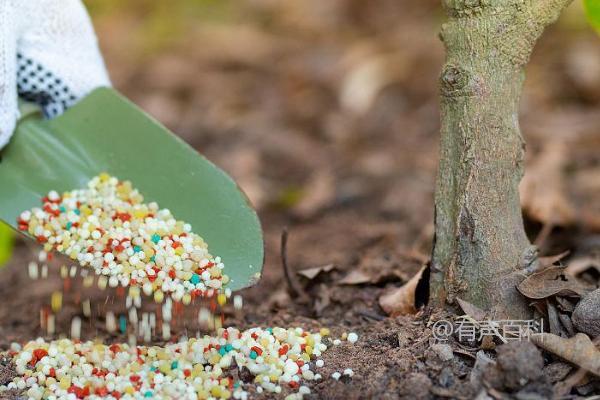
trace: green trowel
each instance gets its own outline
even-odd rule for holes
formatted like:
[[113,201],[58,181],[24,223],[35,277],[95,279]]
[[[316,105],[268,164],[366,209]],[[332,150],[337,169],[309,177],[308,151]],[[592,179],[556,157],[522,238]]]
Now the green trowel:
[[41,198],[52,190],[63,192],[84,187],[91,178],[103,172],[131,182],[144,196],[147,202],[155,201],[163,208],[169,208],[175,217],[191,224],[194,231],[205,239],[212,254],[220,256],[231,279],[230,288],[236,290],[252,285],[260,276],[264,253],[262,233],[258,217],[243,193],[231,178],[160,124],[114,90],[107,88],[98,88],[58,118],[45,121],[35,107],[26,105],[11,142],[0,154],[0,219],[16,228],[17,217],[23,211],[40,205]]

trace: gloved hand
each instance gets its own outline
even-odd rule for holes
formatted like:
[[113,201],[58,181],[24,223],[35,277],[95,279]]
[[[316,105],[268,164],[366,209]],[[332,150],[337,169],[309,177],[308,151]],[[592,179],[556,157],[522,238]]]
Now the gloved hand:
[[96,87],[111,85],[109,80],[89,16],[80,0],[0,0],[0,149],[8,143],[19,115],[17,96],[38,103],[47,117],[51,118],[60,114]]

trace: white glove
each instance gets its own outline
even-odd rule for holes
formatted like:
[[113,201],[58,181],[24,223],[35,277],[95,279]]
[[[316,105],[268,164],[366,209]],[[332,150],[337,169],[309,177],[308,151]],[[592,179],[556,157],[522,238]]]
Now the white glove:
[[8,143],[19,115],[17,97],[38,103],[47,117],[57,116],[95,88],[101,86],[109,86],[110,82],[98,46],[90,18],[80,0],[0,0],[0,149]]

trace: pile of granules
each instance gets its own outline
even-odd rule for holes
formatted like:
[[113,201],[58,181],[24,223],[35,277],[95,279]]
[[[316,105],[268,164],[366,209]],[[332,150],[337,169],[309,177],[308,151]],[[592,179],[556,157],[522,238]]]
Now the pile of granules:
[[[13,359],[18,376],[6,385],[0,386],[0,393],[14,389],[33,399],[189,399],[246,399],[253,393],[290,393],[286,399],[300,399],[311,391],[306,382],[323,379],[315,369],[324,366],[320,355],[331,345],[341,344],[341,339],[331,340],[327,328],[313,334],[298,328],[254,328],[244,331],[223,327],[223,313],[219,319],[213,314],[217,306],[224,306],[232,291],[225,286],[229,281],[220,258],[211,256],[203,239],[192,232],[191,226],[175,219],[170,212],[154,203],[145,204],[142,195],[127,182],[102,174],[90,181],[87,188],[59,194],[52,191],[42,201],[42,207],[23,212],[18,219],[19,227],[37,239],[45,247],[37,262],[29,263],[28,271],[31,279],[47,278],[51,251],[62,252],[86,268],[60,266],[63,290],[52,293],[50,305],[40,311],[41,326],[51,336],[55,334],[55,314],[59,312],[72,279],[81,276],[83,289],[94,286],[96,276],[98,289],[116,288],[116,295],[125,299],[126,313],[105,312],[106,331],[111,334],[118,332],[128,337],[128,343],[106,345],[99,342],[80,341],[82,320],[78,315],[72,318],[70,338],[51,341],[40,339],[21,346],[15,343],[8,354]],[[211,302],[208,310],[201,305],[197,317],[198,325],[216,331],[214,335],[187,339],[187,328],[180,342],[163,346],[137,346],[137,337],[149,342],[161,332],[163,341],[171,341],[171,322],[174,316],[181,315],[183,306],[197,306],[197,297]],[[141,294],[152,296],[161,307],[156,313],[142,309]],[[91,299],[81,298],[78,302],[83,316],[91,321]],[[342,339],[354,344],[358,338],[355,333],[342,335]],[[242,297],[234,296],[234,310],[242,309]],[[88,276],[89,267],[95,273]]]
[[202,238],[193,232],[190,225],[175,219],[168,209],[162,209],[154,202],[145,205],[143,196],[127,181],[121,181],[106,174],[101,174],[90,181],[87,188],[59,194],[53,190],[42,201],[42,207],[23,212],[17,220],[20,229],[26,231],[44,245],[44,250],[48,252],[55,250],[65,254],[83,266],[89,266],[99,275],[107,277],[107,284],[111,287],[139,286],[146,295],[153,295],[156,302],[162,302],[167,293],[173,300],[189,304],[193,297],[208,297],[225,292],[224,286],[228,283],[229,277],[223,273],[224,265],[219,257],[214,257],[209,254],[207,245]]
[[[185,340],[165,347],[149,346],[131,346],[124,344],[105,345],[92,342],[81,342],[65,339],[49,342],[40,339],[27,343],[23,348],[15,344],[11,353],[19,375],[6,386],[0,386],[0,392],[13,389],[22,390],[32,399],[133,399],[156,398],[179,399],[246,399],[249,395],[248,389],[253,386],[257,393],[265,391],[273,393],[294,392],[287,399],[300,398],[311,391],[303,382],[323,379],[314,369],[323,366],[323,361],[318,358],[328,348],[324,341],[329,332],[326,328],[317,333],[310,333],[298,328],[254,328],[243,331],[232,328],[218,329],[217,335]],[[245,368],[253,377],[253,383],[247,383],[239,378]],[[235,378],[232,372],[233,368],[239,371]]]

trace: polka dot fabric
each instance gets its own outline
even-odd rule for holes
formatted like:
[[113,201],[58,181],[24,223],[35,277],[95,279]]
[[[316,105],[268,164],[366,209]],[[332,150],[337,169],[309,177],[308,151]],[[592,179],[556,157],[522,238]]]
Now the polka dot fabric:
[[41,106],[46,117],[52,118],[60,114],[77,101],[77,97],[64,82],[51,71],[40,64],[20,54],[17,54],[17,89],[19,96],[28,101],[35,102]]
[[18,97],[38,104],[48,118],[56,117],[96,88],[111,85],[100,51],[91,21],[82,0],[0,0],[0,151],[10,140],[20,114],[18,107]]

